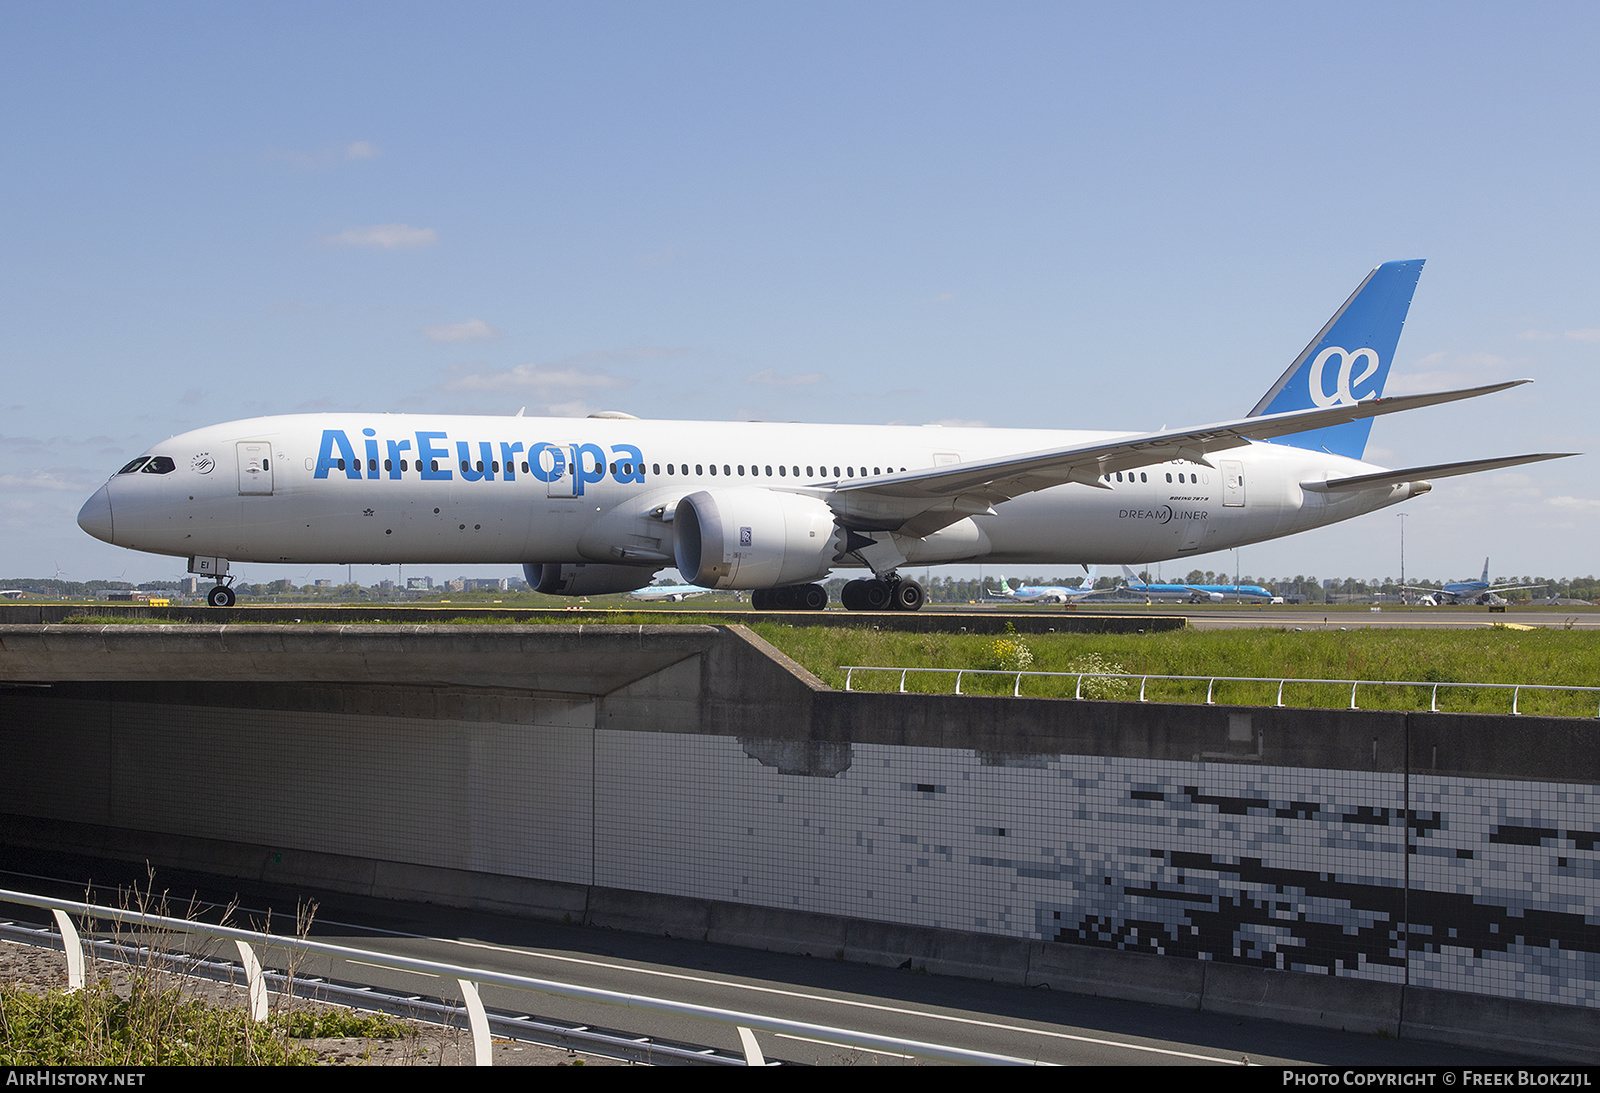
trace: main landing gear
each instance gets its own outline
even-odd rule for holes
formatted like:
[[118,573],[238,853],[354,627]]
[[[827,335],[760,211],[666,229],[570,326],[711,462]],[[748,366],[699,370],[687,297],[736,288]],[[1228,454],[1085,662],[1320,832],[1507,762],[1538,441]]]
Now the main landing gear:
[[771,611],[796,610],[819,611],[825,609],[828,603],[827,591],[819,584],[808,584],[755,590],[751,594],[752,607],[756,610]]
[[[860,579],[847,582],[840,597],[844,608],[854,611],[917,611],[925,602],[925,590],[914,580],[896,577],[885,579]],[[825,609],[828,603],[827,591],[820,585],[809,584],[754,590],[751,595],[752,608],[761,611],[779,611],[796,610],[817,611]]]
[[892,576],[886,580],[877,578],[852,580],[845,585],[841,595],[841,602],[846,609],[856,611],[882,611],[886,610],[915,611],[921,608],[925,601],[925,592],[921,585],[913,580]]

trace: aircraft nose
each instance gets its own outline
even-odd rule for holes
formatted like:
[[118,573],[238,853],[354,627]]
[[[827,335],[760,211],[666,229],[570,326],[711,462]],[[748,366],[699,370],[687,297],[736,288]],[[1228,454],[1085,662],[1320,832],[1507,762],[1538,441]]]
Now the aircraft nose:
[[83,530],[96,538],[108,543],[114,543],[112,509],[109,494],[109,485],[101,487],[83,506],[78,514],[77,521]]

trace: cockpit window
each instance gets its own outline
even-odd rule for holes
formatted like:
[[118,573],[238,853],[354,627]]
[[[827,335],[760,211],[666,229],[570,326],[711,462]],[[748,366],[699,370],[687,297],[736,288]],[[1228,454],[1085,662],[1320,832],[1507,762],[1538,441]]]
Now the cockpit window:
[[165,474],[173,472],[176,466],[174,460],[165,456],[157,456],[152,458],[141,468],[141,473],[154,474]]
[[119,475],[133,473],[139,469],[150,457],[144,456],[140,456],[129,463],[116,473]]

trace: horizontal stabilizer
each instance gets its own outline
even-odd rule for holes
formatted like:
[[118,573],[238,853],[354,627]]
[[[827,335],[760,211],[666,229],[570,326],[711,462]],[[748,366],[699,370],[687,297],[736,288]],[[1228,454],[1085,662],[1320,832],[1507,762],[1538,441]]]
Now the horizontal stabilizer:
[[1302,483],[1302,488],[1316,492],[1355,490],[1397,485],[1409,482],[1476,473],[1547,460],[1569,457],[1579,453],[1540,453],[1426,466],[1330,480],[1323,482]]

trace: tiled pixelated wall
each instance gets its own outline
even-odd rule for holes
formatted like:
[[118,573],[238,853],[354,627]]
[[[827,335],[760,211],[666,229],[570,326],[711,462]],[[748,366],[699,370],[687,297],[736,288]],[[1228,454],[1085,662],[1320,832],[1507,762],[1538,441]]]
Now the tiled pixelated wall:
[[595,728],[592,702],[548,702],[523,724],[131,703],[119,706],[19,698],[10,703],[0,742],[13,769],[29,769],[0,811],[364,857],[1184,957],[1229,961],[1588,1006],[1600,1005],[1600,786],[1282,767],[1083,756],[997,756],[961,749],[769,740]]
[[1079,756],[998,759],[970,751],[862,744],[786,773],[771,744],[725,738],[606,732],[598,735],[596,769],[596,883],[904,923],[1390,981],[1406,981],[1408,919],[1411,984],[1592,1006],[1600,983],[1600,787],[1413,777],[1409,856],[1405,775]]

